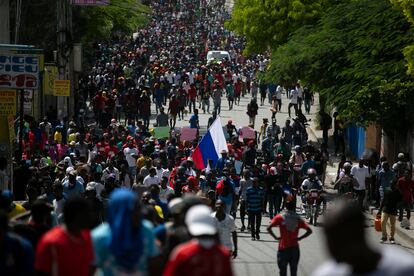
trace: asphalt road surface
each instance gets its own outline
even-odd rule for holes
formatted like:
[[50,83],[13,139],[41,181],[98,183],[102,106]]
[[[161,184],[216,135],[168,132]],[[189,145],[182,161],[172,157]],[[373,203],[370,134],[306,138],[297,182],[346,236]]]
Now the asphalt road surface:
[[[262,220],[261,237],[261,241],[252,241],[249,233],[245,231],[244,233],[240,232],[241,224],[239,218],[236,218],[239,245],[238,248],[238,256],[234,261],[234,268],[238,276],[257,276],[278,275],[278,271],[276,259],[277,248],[278,244],[266,233],[266,227],[269,223],[269,216],[264,216]],[[323,231],[321,226],[316,227],[312,226],[313,234],[307,239],[300,241],[301,255],[298,272],[298,275],[309,275],[319,265],[328,258],[325,248]],[[246,113],[247,105],[250,100],[250,94],[240,100],[240,106],[234,106],[233,110],[229,111],[226,98],[222,97],[222,110],[220,118],[224,126],[228,120],[232,120],[236,127],[247,126],[248,122],[248,117]],[[256,119],[255,129],[259,130],[263,118],[271,118],[270,105],[266,99],[265,106],[259,106],[258,115]],[[373,221],[366,221],[369,226],[366,230],[368,236],[368,240],[375,246],[379,246],[380,234],[376,232],[373,227]],[[279,112],[276,117],[278,124],[282,126],[288,117],[287,110],[289,100],[283,94],[282,112]],[[414,245],[407,242],[396,236],[396,245],[406,249],[414,254]],[[208,119],[212,114],[204,114],[200,109],[199,119],[201,128],[205,131]],[[188,114],[183,121],[177,121],[177,127],[189,126],[188,120],[191,114]],[[317,105],[311,107],[311,114],[306,116],[314,120],[315,113],[317,112]],[[315,99],[315,103],[319,102],[316,94]],[[311,140],[315,137],[309,136]],[[380,245],[383,246],[392,246],[390,245]],[[278,229],[274,230],[278,233]],[[155,114],[155,109],[152,113]],[[292,114],[294,113],[292,108]]]

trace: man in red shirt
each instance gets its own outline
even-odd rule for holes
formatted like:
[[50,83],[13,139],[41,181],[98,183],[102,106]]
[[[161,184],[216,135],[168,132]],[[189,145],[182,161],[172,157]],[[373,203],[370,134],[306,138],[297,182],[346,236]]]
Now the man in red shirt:
[[63,212],[65,224],[54,228],[46,233],[39,242],[37,246],[35,262],[35,269],[39,275],[49,275],[72,276],[70,275],[84,276],[91,275],[91,266],[94,258],[91,237],[88,229],[90,218],[90,208],[88,203],[85,199],[76,197],[67,200],[64,205]]
[[194,84],[192,84],[191,83],[190,88],[188,91],[189,109],[190,114],[193,108],[194,111],[195,109],[195,104],[197,96],[197,92],[196,88]]
[[[403,219],[404,211],[406,211],[407,215],[407,220],[410,221],[411,212],[412,198],[412,194],[414,190],[414,182],[411,178],[411,174],[408,170],[404,172],[404,176],[398,180],[396,185],[399,191],[401,192],[403,199],[399,207],[399,215],[398,220],[401,222]],[[410,228],[409,225],[404,225],[405,228],[408,229]]]
[[99,91],[96,96],[92,99],[93,109],[94,107],[95,116],[97,119],[98,124],[101,125],[102,121],[102,114],[105,108],[106,98],[102,92],[103,91]]
[[[299,241],[309,236],[312,232],[310,228],[300,216],[295,212],[296,206],[295,202],[286,202],[286,208],[287,210],[275,216],[267,228],[268,232],[274,239],[279,241],[278,256],[278,266],[280,271],[280,275],[283,276],[287,275],[287,266],[290,265],[290,276],[297,276],[297,271],[300,253],[298,240]],[[277,237],[271,228],[278,226],[280,229],[280,237]],[[306,233],[299,237],[299,229],[306,229]]]
[[170,127],[171,129],[175,128],[176,122],[176,118],[179,111],[179,107],[178,109],[180,103],[176,96],[177,95],[173,95],[169,103],[168,112],[170,115]]
[[211,216],[212,210],[208,207],[204,205],[196,205],[188,210],[185,221],[187,225],[189,233],[193,236],[193,239],[177,247],[172,253],[164,271],[163,276],[170,276],[192,275],[203,276],[208,276],[212,275],[219,276],[232,276],[233,274],[230,258],[230,254],[229,250],[217,242],[217,230],[215,222],[215,218]]

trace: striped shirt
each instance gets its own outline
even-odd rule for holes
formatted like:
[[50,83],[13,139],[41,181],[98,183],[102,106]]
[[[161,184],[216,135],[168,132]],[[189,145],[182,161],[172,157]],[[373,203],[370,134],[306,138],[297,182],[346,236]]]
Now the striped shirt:
[[256,187],[249,187],[246,192],[246,196],[247,210],[249,212],[261,212],[263,208],[264,194],[263,188],[259,187],[255,188]]

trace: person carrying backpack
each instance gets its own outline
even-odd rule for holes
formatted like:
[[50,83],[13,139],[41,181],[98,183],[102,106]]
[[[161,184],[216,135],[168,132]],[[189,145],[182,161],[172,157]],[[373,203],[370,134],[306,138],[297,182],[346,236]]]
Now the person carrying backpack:
[[255,122],[255,118],[258,113],[258,107],[257,102],[255,98],[253,98],[247,106],[247,114],[249,117],[249,124],[254,126]]

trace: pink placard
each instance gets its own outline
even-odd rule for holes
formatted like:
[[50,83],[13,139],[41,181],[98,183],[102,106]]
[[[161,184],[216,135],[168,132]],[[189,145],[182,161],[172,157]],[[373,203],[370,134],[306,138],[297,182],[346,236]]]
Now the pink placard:
[[192,141],[196,139],[197,134],[197,130],[196,128],[184,127],[182,129],[181,127],[180,137],[180,141]]

